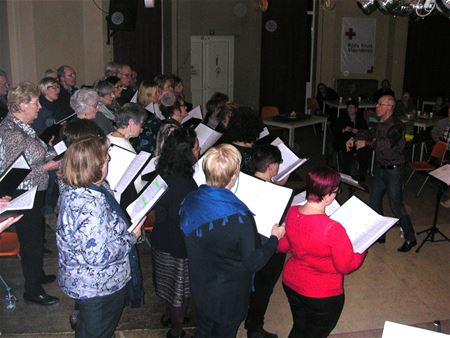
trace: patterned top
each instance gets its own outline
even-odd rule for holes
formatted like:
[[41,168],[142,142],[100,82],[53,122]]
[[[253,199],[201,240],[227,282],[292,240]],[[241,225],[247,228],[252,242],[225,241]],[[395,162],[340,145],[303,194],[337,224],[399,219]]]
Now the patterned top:
[[32,170],[22,183],[18,187],[19,190],[28,190],[37,185],[39,191],[46,190],[48,185],[48,173],[43,169],[43,165],[56,154],[53,152],[49,152],[45,143],[35,135],[37,134],[31,126],[21,121],[9,113],[0,124],[0,154],[3,154],[4,161],[0,161],[0,173],[4,171],[23,151],[26,159]]
[[127,231],[126,222],[112,209],[103,193],[87,188],[76,188],[69,187],[63,189],[59,200],[60,210],[56,228],[58,251],[58,282],[63,291],[69,296],[76,299],[84,299],[112,294],[125,286],[130,279],[130,267],[128,254],[131,248],[136,242],[135,236]]

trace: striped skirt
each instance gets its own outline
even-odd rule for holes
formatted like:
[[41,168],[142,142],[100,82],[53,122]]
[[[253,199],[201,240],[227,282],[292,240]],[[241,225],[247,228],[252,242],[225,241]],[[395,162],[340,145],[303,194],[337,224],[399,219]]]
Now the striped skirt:
[[172,256],[168,253],[163,252],[156,249],[152,248],[153,281],[156,294],[163,299],[175,307],[181,307],[185,301],[185,299],[191,297],[190,289],[189,285],[188,262],[187,258],[177,258]]

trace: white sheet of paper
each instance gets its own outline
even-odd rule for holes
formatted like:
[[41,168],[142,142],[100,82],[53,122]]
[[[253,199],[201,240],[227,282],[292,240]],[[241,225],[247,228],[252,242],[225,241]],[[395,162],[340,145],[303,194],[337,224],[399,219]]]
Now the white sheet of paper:
[[409,326],[388,321],[386,321],[384,326],[382,338],[431,338],[448,337],[448,335],[446,334]]
[[443,182],[450,186],[450,165],[448,164],[445,165],[430,172],[430,174]]
[[142,171],[141,175],[144,175],[155,171],[156,169],[156,165],[159,158],[159,156],[157,156],[152,158]]
[[380,215],[355,196],[353,196],[348,200],[330,216],[330,218],[342,224],[346,231],[348,236],[352,243],[354,252],[362,253],[368,248],[391,227],[399,220],[397,218],[385,217]]
[[130,102],[132,103],[136,103],[137,101],[138,92],[137,90],[131,99]]
[[136,154],[130,151],[120,147],[113,144],[109,147],[108,152],[111,158],[108,164],[108,173],[106,178],[112,190],[116,190],[116,187],[122,177],[130,164],[136,156]]
[[167,183],[158,175],[139,196],[136,200],[131,203],[126,209],[127,212],[131,218],[132,225],[128,228],[129,233],[134,230],[134,229],[148,212],[153,208],[156,203],[168,188]]
[[[291,204],[292,206],[297,205],[302,205],[306,204],[306,192],[304,191],[294,196]],[[329,205],[325,207],[325,213],[328,217],[329,216],[335,212],[340,206],[340,205],[335,198],[332,203]]]
[[194,171],[193,178],[197,184],[199,186],[203,184],[206,184],[206,178],[204,172],[202,168],[202,164],[204,159],[204,157],[201,157],[194,166]]
[[23,154],[22,152],[22,154],[18,156],[18,157],[8,169],[3,172],[1,178],[0,176],[0,181],[4,179],[6,176],[11,170],[12,169],[30,169],[30,167]]
[[264,181],[241,172],[235,185],[230,189],[241,201],[245,203],[250,210],[255,214],[254,218],[257,227],[258,233],[268,238],[271,236],[271,232],[273,225],[279,223],[282,217],[292,195],[292,189],[288,188]]
[[7,205],[0,209],[0,214],[1,214],[7,211],[23,210],[27,210],[32,209],[33,205],[34,205],[34,201],[37,190],[37,186],[36,186],[24,193],[11,200]]
[[199,143],[199,144],[201,148],[200,154],[202,154],[217,142],[222,135],[222,133],[220,133],[208,127],[202,123],[200,123],[195,129]]
[[57,155],[59,155],[63,153],[67,150],[67,147],[63,140],[59,142],[53,146],[54,150],[56,151]]
[[293,152],[288,148],[280,138],[276,138],[271,144],[279,148],[281,153],[283,162],[280,164],[278,174],[272,177],[272,182],[276,182],[280,181],[295,170],[309,159],[305,158],[301,159]]
[[362,190],[366,190],[366,189],[362,187],[359,183],[359,182],[354,179],[349,175],[342,173],[339,172],[340,177],[341,175],[341,180],[342,182],[360,189]]
[[140,153],[136,155],[132,161],[128,166],[122,177],[121,177],[114,190],[118,193],[122,193],[132,181],[136,175],[144,166],[147,160],[150,158],[151,154],[142,150]]
[[181,122],[181,124],[183,124],[187,122],[189,120],[193,118],[195,118],[201,120],[203,119],[202,111],[200,106],[197,106],[191,110],[188,114]]
[[260,134],[259,135],[258,139],[261,139],[269,135],[270,135],[270,133],[267,127],[264,127]]

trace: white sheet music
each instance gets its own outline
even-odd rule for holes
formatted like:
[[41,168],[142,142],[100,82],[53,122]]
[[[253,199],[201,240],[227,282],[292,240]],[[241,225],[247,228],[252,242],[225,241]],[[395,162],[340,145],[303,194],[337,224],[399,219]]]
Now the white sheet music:
[[108,164],[108,173],[106,179],[110,185],[111,189],[115,190],[117,185],[122,177],[125,173],[128,167],[133,160],[136,156],[136,154],[130,151],[120,147],[113,144],[109,147],[108,152],[111,159]]
[[262,131],[260,133],[258,139],[261,139],[269,135],[270,135],[270,133],[267,127],[264,127]]
[[264,181],[241,172],[235,185],[230,189],[241,201],[245,203],[250,210],[255,214],[254,218],[257,226],[258,233],[266,237],[270,237],[273,225],[279,223],[282,217],[292,195],[292,189],[288,188]]
[[202,168],[202,164],[204,159],[204,157],[201,157],[194,166],[194,171],[193,178],[197,184],[199,186],[203,184],[206,184],[206,178],[204,172]]
[[[306,191],[304,191],[294,196],[293,200],[291,204],[292,206],[297,205],[302,205],[306,204]],[[329,216],[335,212],[340,206],[340,205],[335,198],[332,203],[329,205],[325,207],[325,214]]]
[[409,326],[396,323],[388,321],[386,321],[384,326],[382,338],[405,338],[403,337],[412,338],[439,338],[448,337],[448,335],[446,334]]
[[131,218],[132,225],[128,228],[129,233],[134,230],[134,229],[148,212],[153,208],[156,203],[168,188],[167,183],[158,175],[139,196],[136,200],[131,203],[126,209],[127,212]]
[[136,175],[143,167],[148,159],[150,158],[151,154],[142,150],[140,153],[136,155],[129,165],[117,184],[114,189],[116,193],[121,194],[131,182]]
[[280,138],[276,138],[271,144],[278,147],[281,153],[283,162],[280,165],[279,169],[278,174],[272,177],[272,182],[276,182],[280,181],[295,170],[309,159],[305,158],[301,159],[293,152],[286,146]]
[[359,182],[354,179],[349,175],[342,173],[339,172],[340,177],[341,175],[341,180],[342,182],[357,188],[362,190],[366,190],[366,189],[362,187],[359,183]]
[[450,165],[448,164],[445,165],[430,172],[430,174],[443,182],[450,186]]
[[201,150],[200,153],[202,154],[217,142],[222,135],[222,133],[220,133],[212,129],[201,123],[195,128],[195,129]]
[[0,214],[1,214],[7,211],[24,210],[28,210],[33,208],[35,197],[37,190],[37,186],[36,186],[24,193],[11,200],[7,205],[2,208],[0,208]]
[[354,252],[362,253],[368,248],[399,220],[397,218],[385,217],[380,215],[355,196],[353,196],[331,215],[330,218],[342,224],[346,231],[348,236],[352,243]]
[[182,125],[191,119],[194,118],[201,120],[203,119],[202,111],[200,106],[197,106],[191,110],[188,114],[181,122]]
[[57,155],[59,155],[63,153],[67,150],[67,147],[63,140],[59,142],[53,146],[54,150],[56,151]]

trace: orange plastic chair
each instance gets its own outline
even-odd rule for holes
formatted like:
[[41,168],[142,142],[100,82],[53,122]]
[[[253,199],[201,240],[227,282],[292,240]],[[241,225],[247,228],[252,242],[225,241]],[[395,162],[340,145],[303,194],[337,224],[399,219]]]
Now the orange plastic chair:
[[[427,173],[443,165],[445,161],[445,157],[448,149],[448,144],[442,141],[438,141],[433,147],[430,157],[427,161],[414,161],[411,163],[412,171],[410,175],[405,184],[406,187],[410,180],[416,172],[420,172]],[[418,197],[429,178],[428,174],[416,195]]]
[[[20,247],[18,239],[17,234],[16,232],[2,232],[4,233],[0,233],[0,257],[15,256],[19,257],[20,259],[19,251],[20,253]],[[0,273],[0,279],[5,285],[5,287],[9,287],[8,286],[4,278],[3,278]]]
[[310,114],[311,114],[316,111],[320,109],[320,106],[317,100],[318,99],[312,98],[307,98],[307,109],[309,113]]

